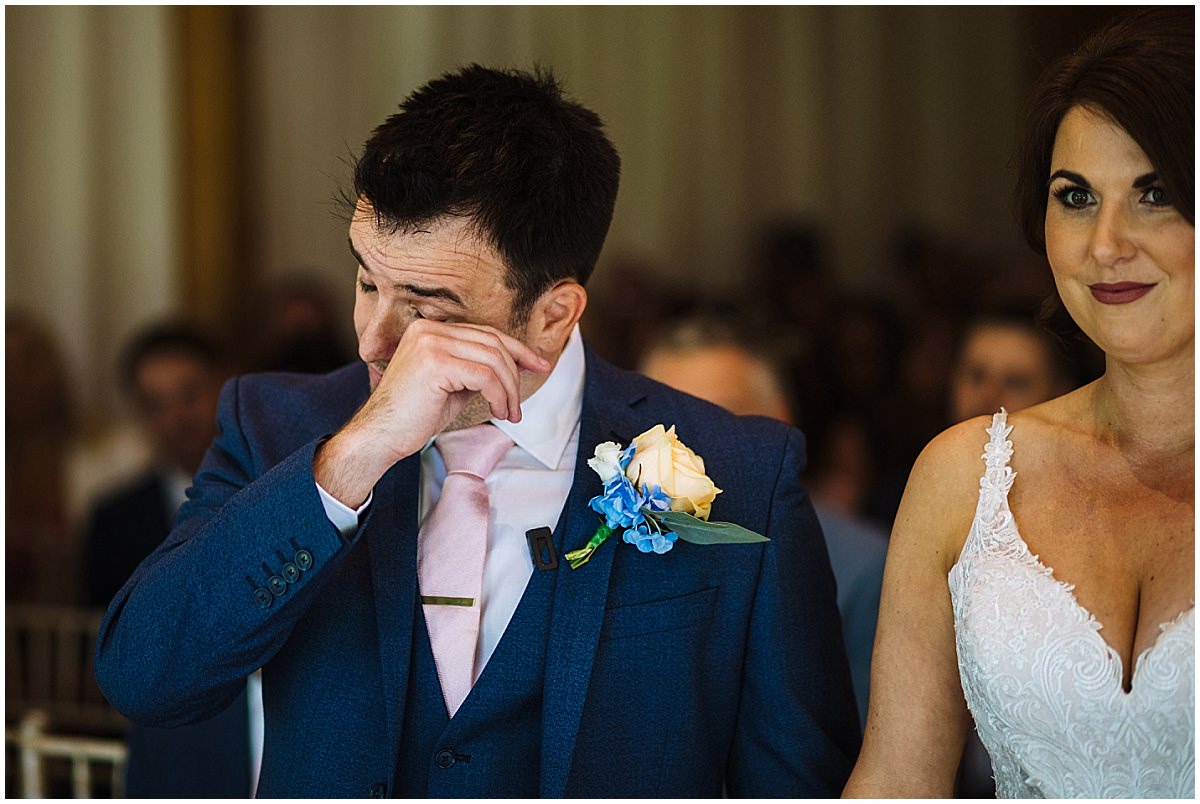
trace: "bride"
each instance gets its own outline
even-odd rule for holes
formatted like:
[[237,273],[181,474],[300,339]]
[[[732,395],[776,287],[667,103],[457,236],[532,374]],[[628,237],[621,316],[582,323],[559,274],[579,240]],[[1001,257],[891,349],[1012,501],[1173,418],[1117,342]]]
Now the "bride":
[[1044,74],[1034,92],[1020,156],[1017,195],[1026,237],[1047,255],[1061,300],[1078,325],[1106,354],[1106,374],[1090,385],[1023,412],[966,421],[935,438],[915,464],[891,538],[874,657],[869,713],[862,753],[845,790],[847,796],[949,796],[971,719],[991,757],[999,797],[1194,797],[1194,12],[1190,6],[1138,12],[1099,32]]

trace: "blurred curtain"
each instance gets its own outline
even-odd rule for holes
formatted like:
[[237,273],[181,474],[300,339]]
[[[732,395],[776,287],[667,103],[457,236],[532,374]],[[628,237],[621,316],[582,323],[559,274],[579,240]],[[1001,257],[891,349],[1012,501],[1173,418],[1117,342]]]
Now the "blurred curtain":
[[351,269],[337,196],[358,146],[408,92],[439,73],[463,63],[552,67],[572,94],[601,114],[624,159],[623,182],[612,233],[595,282],[605,284],[604,263],[635,258],[666,279],[711,291],[735,285],[751,234],[764,220],[800,215],[827,232],[832,266],[849,285],[889,290],[888,248],[896,228],[909,222],[998,255],[1021,249],[1007,210],[1007,164],[1022,100],[1036,66],[1031,43],[1032,10],[997,7],[285,7],[49,7],[6,8],[7,301],[47,316],[61,336],[81,396],[102,411],[117,401],[110,377],[118,347],[136,326],[166,311],[190,311],[232,329],[253,319],[246,297],[251,281],[309,267],[338,288],[349,321]]

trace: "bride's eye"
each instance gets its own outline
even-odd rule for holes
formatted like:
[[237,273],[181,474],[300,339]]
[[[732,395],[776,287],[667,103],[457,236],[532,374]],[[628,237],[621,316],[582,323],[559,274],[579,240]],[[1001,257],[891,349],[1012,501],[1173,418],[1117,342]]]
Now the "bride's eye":
[[1155,207],[1168,207],[1172,205],[1169,197],[1164,188],[1158,186],[1154,186],[1146,189],[1141,198],[1141,201]]
[[1075,185],[1068,185],[1053,191],[1053,196],[1066,208],[1072,210],[1079,210],[1095,204],[1095,198],[1089,190]]

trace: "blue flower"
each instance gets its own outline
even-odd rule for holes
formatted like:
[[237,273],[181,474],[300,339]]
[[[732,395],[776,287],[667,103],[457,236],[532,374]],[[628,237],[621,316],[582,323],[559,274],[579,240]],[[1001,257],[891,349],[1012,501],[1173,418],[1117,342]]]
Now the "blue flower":
[[636,452],[636,445],[632,443],[622,450],[619,456],[619,464],[622,471],[623,472],[627,469],[631,459]]
[[656,485],[648,487],[644,485],[642,491],[644,501],[643,506],[652,511],[659,512],[664,512],[670,510],[670,506],[671,498],[663,491],[661,486]]
[[605,483],[604,494],[592,498],[589,503],[591,508],[605,517],[606,523],[612,529],[634,527],[644,522],[644,516],[640,510],[645,503],[645,497],[637,491],[624,475],[618,474]]
[[668,531],[659,531],[651,528],[644,522],[624,531],[623,540],[628,543],[635,545],[640,552],[662,554],[671,550],[677,538],[675,533]]

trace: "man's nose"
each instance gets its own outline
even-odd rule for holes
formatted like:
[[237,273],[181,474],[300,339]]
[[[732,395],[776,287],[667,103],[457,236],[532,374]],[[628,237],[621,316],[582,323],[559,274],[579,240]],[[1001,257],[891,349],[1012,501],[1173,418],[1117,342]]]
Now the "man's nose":
[[1131,223],[1128,219],[1128,212],[1119,204],[1101,205],[1096,217],[1089,250],[1094,260],[1101,266],[1111,266],[1134,255],[1135,248],[1131,235]]
[[359,335],[359,356],[365,362],[386,361],[391,359],[404,333],[406,323],[402,316],[390,308],[380,304],[367,321]]

